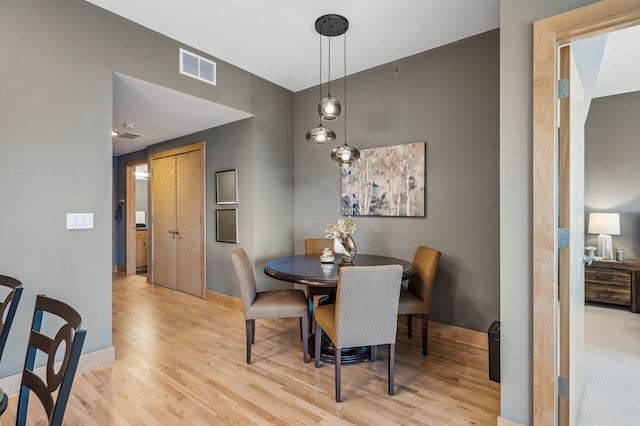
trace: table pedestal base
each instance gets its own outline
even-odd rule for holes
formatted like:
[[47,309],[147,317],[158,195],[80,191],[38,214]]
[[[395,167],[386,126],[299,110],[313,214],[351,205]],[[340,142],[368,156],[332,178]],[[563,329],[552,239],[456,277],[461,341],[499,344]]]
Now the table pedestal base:
[[[344,348],[341,351],[341,364],[347,364],[370,361],[371,351],[369,346],[362,347]],[[336,348],[330,338],[323,332],[321,339],[320,360],[329,363],[335,363],[335,352]],[[315,334],[309,335],[308,346],[309,354],[312,359],[315,355]]]

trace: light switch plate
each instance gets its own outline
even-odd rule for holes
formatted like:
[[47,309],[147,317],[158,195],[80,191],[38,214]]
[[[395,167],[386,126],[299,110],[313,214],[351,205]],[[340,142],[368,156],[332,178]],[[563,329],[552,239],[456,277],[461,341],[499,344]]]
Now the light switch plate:
[[67,230],[78,229],[94,229],[94,213],[67,213]]

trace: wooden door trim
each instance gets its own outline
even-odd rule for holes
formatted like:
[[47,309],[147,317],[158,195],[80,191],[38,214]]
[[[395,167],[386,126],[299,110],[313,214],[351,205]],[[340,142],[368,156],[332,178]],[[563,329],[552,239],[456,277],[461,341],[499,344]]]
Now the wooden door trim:
[[557,128],[557,50],[560,45],[639,24],[640,20],[640,0],[604,0],[597,3],[534,22],[533,67],[533,218],[532,222],[533,240],[532,278],[533,286],[533,424],[557,424],[558,418],[557,389],[557,369],[558,349],[556,343],[558,334],[557,317],[557,216],[558,212],[557,197],[557,175],[556,166],[558,159],[556,150]]
[[[205,267],[206,257],[205,215],[206,207],[206,141],[199,142],[179,147],[160,152],[154,153],[149,156],[149,166],[151,166],[151,161],[161,158],[182,154],[193,151],[201,151],[202,173],[201,179],[203,183],[201,194],[202,199],[201,224],[201,237],[202,245],[201,249],[203,254],[201,263],[202,281],[201,297],[206,299],[206,271]],[[154,227],[152,217],[149,222],[147,243],[150,248],[148,263],[148,282],[154,283],[152,263],[154,261],[153,244]],[[150,173],[149,180],[149,200],[150,212],[154,212],[152,203],[153,197],[153,188],[152,181],[153,177]]]
[[135,226],[136,222],[135,215],[136,186],[135,171],[136,166],[147,163],[147,158],[133,160],[125,163],[125,177],[126,181],[125,198],[125,251],[126,255],[125,264],[125,268],[126,274],[136,274],[136,231]]

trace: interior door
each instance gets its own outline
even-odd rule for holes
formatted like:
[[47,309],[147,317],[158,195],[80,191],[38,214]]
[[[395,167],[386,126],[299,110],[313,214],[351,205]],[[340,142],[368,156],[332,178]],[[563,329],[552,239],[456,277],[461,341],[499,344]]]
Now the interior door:
[[152,216],[152,260],[151,264],[152,282],[175,290],[177,277],[176,266],[176,163],[175,156],[167,156],[153,159],[150,164],[151,182]]
[[151,225],[151,267],[150,278],[152,283],[181,291],[200,297],[205,297],[205,284],[204,263],[205,255],[204,232],[205,146],[202,142],[155,154],[150,156],[151,177],[150,183],[152,220]]
[[583,382],[584,326],[584,266],[583,262],[584,250],[584,125],[586,117],[583,89],[569,45],[560,49],[560,78],[569,80],[569,96],[560,100],[559,174],[559,227],[568,230],[568,246],[558,249],[559,292],[560,350],[559,365],[560,377],[565,378],[568,385],[568,396],[559,398],[559,425],[572,425],[576,423],[577,414],[582,394]]
[[204,297],[203,275],[204,267],[204,236],[203,211],[204,195],[203,168],[203,157],[201,151],[191,151],[176,156],[177,173],[176,178],[176,202],[178,206],[176,216],[176,240],[177,254],[176,258],[177,286],[178,290],[197,296]]

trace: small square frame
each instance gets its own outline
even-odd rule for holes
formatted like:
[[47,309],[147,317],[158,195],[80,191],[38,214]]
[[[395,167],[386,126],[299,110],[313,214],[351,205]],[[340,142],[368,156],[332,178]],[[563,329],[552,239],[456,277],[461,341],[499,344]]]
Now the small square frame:
[[238,173],[237,169],[230,169],[232,170],[219,171],[215,173],[216,187],[216,204],[238,204]]
[[232,208],[234,209],[216,209],[216,241],[220,242],[237,243],[238,241],[238,209]]

